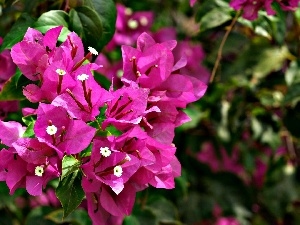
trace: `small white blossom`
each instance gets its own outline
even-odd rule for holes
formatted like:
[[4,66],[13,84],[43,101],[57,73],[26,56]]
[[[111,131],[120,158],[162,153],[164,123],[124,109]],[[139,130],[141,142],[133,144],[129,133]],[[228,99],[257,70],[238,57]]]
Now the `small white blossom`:
[[133,12],[131,8],[125,8],[125,15],[129,16],[132,15]]
[[129,28],[134,29],[136,29],[138,26],[138,21],[134,20],[135,19],[132,19],[128,20],[127,24]]
[[88,50],[94,55],[98,55],[98,54],[97,50],[92,47],[88,47]]
[[118,78],[121,78],[123,76],[124,72],[122,69],[119,69],[116,73]]
[[143,15],[140,19],[140,24],[143,26],[147,26],[148,24],[148,19],[144,16]]
[[111,155],[111,150],[107,147],[101,147],[100,149],[100,153],[105,157],[107,157]]
[[56,73],[61,76],[65,75],[66,73],[66,71],[62,69],[56,69]]
[[114,175],[118,177],[121,177],[122,175],[122,173],[123,171],[121,166],[115,166],[114,169]]
[[89,77],[89,75],[85,74],[80,74],[82,75],[78,75],[77,78],[79,81],[83,81],[88,79]]
[[47,134],[52,135],[56,134],[57,130],[57,127],[55,125],[51,125],[47,127],[46,130]]
[[43,166],[36,166],[35,169],[35,175],[41,177],[43,175],[44,171],[44,170]]

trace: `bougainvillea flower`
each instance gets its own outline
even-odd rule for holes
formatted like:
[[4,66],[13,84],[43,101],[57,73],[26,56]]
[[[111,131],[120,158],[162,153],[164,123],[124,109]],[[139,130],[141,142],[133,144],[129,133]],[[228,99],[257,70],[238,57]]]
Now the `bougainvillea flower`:
[[48,56],[49,54],[53,54],[52,52],[56,46],[57,39],[61,31],[62,27],[61,26],[50,29],[46,33],[44,37],[38,30],[32,28],[28,28],[27,32],[26,32],[23,40],[12,47],[11,51],[11,55],[14,62],[25,76],[32,81],[39,80],[41,75],[46,67]]
[[282,9],[287,11],[296,10],[297,7],[299,6],[300,0],[285,0],[287,1],[280,0],[276,0],[280,5]]
[[149,11],[141,11],[133,12],[132,9],[126,7],[119,3],[115,6],[117,7],[117,11],[116,30],[114,35],[112,39],[106,47],[108,50],[112,50],[117,46],[126,45],[133,46],[135,43],[138,37],[141,33],[149,31],[152,25],[154,16],[153,12]]
[[275,12],[272,8],[271,3],[272,5],[273,0],[255,0],[257,1],[249,0],[231,0],[230,5],[233,9],[238,10],[242,9],[243,11],[243,16],[245,19],[252,20],[256,19],[258,16],[258,11],[264,8],[266,11],[268,15],[273,15],[276,13]]
[[37,196],[30,197],[30,207],[34,208],[37,207],[42,206],[59,207],[61,206],[61,204],[57,197],[53,188],[49,188],[45,190],[41,195]]
[[[0,53],[0,83],[7,81],[15,72],[16,70],[16,66],[13,62],[11,57],[10,52],[9,50],[5,50]],[[2,39],[0,36],[0,44],[1,46]]]
[[[110,187],[104,184],[100,184],[97,186],[97,190],[93,191],[86,191],[86,195],[88,206],[88,213],[92,220],[94,224],[98,224],[105,225],[115,224],[115,221],[119,218],[124,218],[125,215],[129,215],[131,212],[134,204],[136,191],[134,189],[130,184],[126,184],[122,192],[118,195],[113,192]],[[88,182],[84,177],[82,182]],[[85,188],[85,184],[83,183],[83,187]]]
[[[111,143],[106,139],[98,139],[94,140],[91,158],[89,162],[82,165],[83,172],[88,179],[97,180],[111,187],[111,188],[117,195],[124,189],[124,185],[135,172],[138,168],[140,164],[139,160],[135,156],[122,152],[118,148],[118,150],[111,149]],[[106,154],[102,151],[104,147],[111,154]]]
[[[0,151],[0,159],[8,159],[5,161],[1,161],[0,168],[3,167],[6,174],[5,179],[6,183],[10,190],[10,194],[13,194],[16,189],[19,188],[25,187],[28,193],[34,196],[42,194],[42,190],[47,184],[51,180],[58,177],[60,175],[59,166],[57,159],[57,157],[47,157],[44,161],[41,159],[36,160],[37,164],[33,163],[29,163],[21,158],[18,154],[14,148],[11,148],[7,150],[4,149]],[[37,149],[32,150],[30,144],[29,145],[26,151],[39,151],[39,146],[33,146]],[[28,156],[25,152],[24,156]],[[27,159],[32,159],[32,156]]]
[[190,0],[190,6],[193,7],[197,0]]
[[203,59],[205,58],[205,54],[203,49],[201,45],[192,43],[193,42],[187,41],[181,41],[179,42],[178,42],[176,47],[173,51],[174,57],[177,62],[181,59],[182,56],[186,56],[185,57],[187,61],[185,66],[181,68],[180,67],[179,73],[195,77],[206,84],[209,82],[210,74],[210,73],[202,64]]
[[0,121],[0,141],[5,145],[11,147],[13,143],[19,139],[21,137],[22,137],[26,129],[26,128],[21,125],[20,123],[13,121],[3,122],[5,121]]
[[224,148],[221,148],[220,151],[221,156],[222,157],[218,158],[216,151],[211,143],[207,142],[205,142],[202,146],[202,147],[201,151],[197,154],[197,159],[202,162],[209,165],[209,166],[213,172],[224,171],[232,172],[236,174],[242,173],[244,171],[243,167],[239,162],[239,153],[238,148],[234,148],[232,153],[228,154]]
[[207,85],[198,79],[195,78],[190,76],[187,76],[179,74],[172,74],[168,79],[159,86],[153,90],[152,94],[153,96],[156,91],[160,92],[160,101],[166,102],[170,102],[174,105],[181,108],[185,108],[187,104],[195,101],[202,97],[205,93],[207,88]]
[[240,225],[239,221],[236,219],[232,217],[220,217],[222,218],[218,218],[218,219],[215,224],[216,225]]
[[135,49],[129,46],[122,46],[123,66],[124,73],[123,78],[130,80],[135,81],[140,84],[144,88],[149,88],[151,89],[159,85],[168,78],[172,71],[172,68],[174,64],[174,58],[170,48],[174,47],[169,43],[155,44],[154,40],[150,36],[145,33],[143,33],[138,39],[139,48],[144,50]]
[[99,85],[95,80],[90,70],[99,67],[95,67],[94,68],[95,64],[88,64],[79,68],[76,72],[76,86],[72,89],[67,89],[66,92],[58,96],[53,100],[52,104],[57,106],[61,106],[65,108],[72,117],[83,120],[85,122],[94,120],[97,115],[99,115],[99,107],[102,107],[105,103],[111,99],[111,94],[106,90]]
[[45,142],[58,149],[58,154],[75,154],[80,152],[88,146],[95,135],[96,129],[87,125],[86,123],[80,120],[75,120],[70,117],[66,109],[62,107],[46,104],[40,103],[40,104],[37,110],[37,120],[34,126],[34,131],[37,137],[40,141]]
[[19,101],[0,101],[0,120],[2,120],[6,118],[8,114],[9,113],[11,112],[15,112],[19,110]]
[[[132,125],[140,123],[140,122],[147,112],[146,113],[147,102],[149,91],[149,89],[139,88],[135,83],[131,82],[131,86],[121,88],[117,90],[112,93],[113,99],[107,102],[107,108],[105,114],[106,118],[103,122],[102,127],[103,125],[104,130],[108,124],[111,124],[118,128],[118,129],[123,130],[130,128]],[[149,110],[155,110],[160,111],[157,107]]]

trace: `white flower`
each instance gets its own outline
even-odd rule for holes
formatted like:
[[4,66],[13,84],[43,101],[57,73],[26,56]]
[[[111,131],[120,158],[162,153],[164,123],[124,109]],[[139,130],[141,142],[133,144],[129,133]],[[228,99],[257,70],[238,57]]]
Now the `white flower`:
[[89,77],[89,75],[85,74],[80,74],[82,75],[78,75],[77,78],[78,80],[83,81],[88,79]]
[[36,166],[35,169],[35,175],[41,177],[43,175],[44,171],[44,170],[43,166]]
[[98,55],[98,54],[97,50],[92,47],[88,47],[88,50],[94,55]]
[[118,177],[121,177],[123,171],[121,166],[115,166],[114,169],[114,175]]
[[131,8],[125,8],[125,15],[129,16],[132,15],[133,12]]
[[46,130],[47,134],[52,135],[56,134],[57,130],[57,127],[55,125],[51,125],[47,127]]
[[61,76],[65,75],[66,73],[66,71],[62,69],[56,69],[56,73]]
[[138,21],[133,19],[129,19],[131,20],[128,20],[127,24],[129,28],[134,29],[136,29],[138,26]]
[[122,77],[124,73],[122,69],[119,69],[116,73],[118,78],[121,78]]
[[111,155],[111,150],[107,147],[101,147],[100,149],[100,153],[105,157],[107,157]]
[[140,24],[143,26],[147,26],[148,24],[148,19],[144,16],[143,15],[140,19]]

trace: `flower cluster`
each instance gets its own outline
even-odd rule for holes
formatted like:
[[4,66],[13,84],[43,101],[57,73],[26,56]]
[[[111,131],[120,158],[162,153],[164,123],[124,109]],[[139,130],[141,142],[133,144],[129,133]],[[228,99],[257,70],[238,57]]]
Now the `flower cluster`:
[[137,39],[140,34],[149,30],[152,25],[154,17],[154,13],[151,11],[138,11],[134,12],[131,8],[126,7],[119,3],[116,4],[117,12],[116,29],[113,37],[106,47],[107,50],[113,50],[116,46],[127,45],[134,45]]
[[6,147],[0,151],[0,180],[6,182],[12,195],[16,189],[24,187],[33,196],[41,195],[48,182],[62,175],[63,158],[71,155],[79,161],[82,180],[82,187],[86,196],[89,214],[95,224],[111,224],[130,213],[135,200],[135,193],[150,186],[169,189],[174,187],[174,178],[180,176],[181,168],[175,154],[176,148],[173,143],[174,129],[190,119],[182,110],[190,103],[197,100],[203,96],[208,86],[196,77],[178,73],[186,64],[186,60],[175,61],[172,51],[176,46],[176,40],[156,43],[150,35],[143,33],[137,38],[137,48],[122,46],[123,66],[122,86],[117,89],[112,88],[105,90],[95,79],[93,72],[102,66],[90,61],[92,54],[98,54],[96,50],[89,46],[87,55],[81,40],[76,33],[70,32],[63,43],[57,46],[57,40],[63,27],[59,26],[48,30],[44,35],[35,29],[29,28],[22,41],[13,46],[11,53],[12,59],[24,75],[33,82],[23,88],[23,93],[29,101],[39,104],[37,108],[23,108],[23,115],[34,119],[32,135],[29,128],[17,122],[0,122],[0,140]]
[[287,11],[294,10],[298,7],[300,1],[298,0],[288,0],[284,1],[280,0],[231,0],[230,5],[233,9],[238,10],[242,9],[243,11],[243,17],[246,19],[251,20],[255,20],[258,16],[258,11],[262,9],[263,8],[265,9],[268,15],[272,15],[276,14],[272,7],[273,2],[277,2],[283,10]]

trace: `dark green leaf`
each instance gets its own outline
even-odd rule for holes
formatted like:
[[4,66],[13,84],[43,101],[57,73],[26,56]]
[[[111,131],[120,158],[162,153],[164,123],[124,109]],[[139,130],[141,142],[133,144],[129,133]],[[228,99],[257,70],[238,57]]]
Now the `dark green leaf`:
[[178,220],[177,222],[178,214],[177,210],[175,206],[172,202],[161,196],[160,196],[152,198],[149,203],[146,207],[157,217],[157,219],[160,223],[167,224],[180,224]]
[[111,85],[111,81],[108,78],[103,75],[96,72],[94,72],[94,77],[97,82],[104,88],[107,90],[109,89]]
[[232,18],[227,10],[226,12],[223,8],[215,8],[213,9],[202,17],[200,21],[200,30],[201,32],[206,30],[209,29],[217,27],[232,19]]
[[25,98],[22,92],[22,86],[28,84],[28,79],[23,76],[21,76],[21,72],[18,70],[15,74],[14,76],[13,76],[7,81],[5,83],[2,90],[0,92],[0,101],[23,100]]
[[103,35],[102,32],[102,24],[101,19],[97,12],[91,8],[86,6],[81,6],[70,10],[70,29],[76,32],[82,39],[85,46],[90,46],[98,50],[101,49],[102,44],[101,44],[99,40],[101,40]]
[[115,26],[117,14],[116,8],[115,4],[113,0],[88,0],[88,2],[90,2],[91,7],[95,9],[95,10],[98,14],[100,16],[103,27],[103,34],[101,39],[99,40],[100,44],[99,50],[100,50],[110,41],[114,34],[115,30]]
[[287,92],[284,98],[283,103],[286,104],[292,104],[292,105],[296,103],[300,100],[300,83],[295,83],[297,84],[293,84],[289,87]]
[[83,199],[85,195],[81,185],[81,179],[78,171],[76,171],[71,174],[65,177],[60,181],[58,186],[56,190],[56,194],[62,205],[63,209],[63,218],[65,218],[71,213],[79,206]]
[[14,24],[11,29],[9,33],[7,33],[3,40],[3,42],[0,49],[0,52],[4,50],[5,49],[9,49],[14,45],[22,40],[29,26],[30,27],[34,25],[35,20],[27,14],[23,13]]
[[63,209],[59,209],[52,212],[44,217],[56,223],[57,224],[61,224],[70,223],[73,225],[90,225],[92,224],[91,220],[88,215],[87,211],[83,209],[77,209],[72,212],[72,213],[62,220],[63,214]]
[[26,219],[25,225],[33,225],[31,224],[40,225],[55,225],[55,223],[45,218],[45,214],[46,215],[52,211],[53,210],[49,207],[38,207],[33,209],[32,209]]

